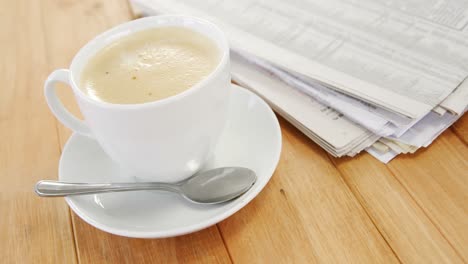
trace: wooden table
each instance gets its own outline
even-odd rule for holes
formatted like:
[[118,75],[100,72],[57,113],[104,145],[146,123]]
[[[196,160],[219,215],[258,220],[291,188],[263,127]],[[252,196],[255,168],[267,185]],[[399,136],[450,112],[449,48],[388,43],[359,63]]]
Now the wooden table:
[[[461,119],[455,126],[448,130],[428,148],[413,155],[400,156],[386,166],[366,154],[350,159],[334,159],[280,117],[283,135],[283,149],[281,161],[271,181],[257,198],[236,214],[215,226],[193,234],[168,239],[154,240],[132,239],[111,235],[98,230],[87,224],[70,211],[63,199],[42,199],[35,196],[32,185],[39,179],[57,179],[57,167],[62,147],[71,133],[54,119],[45,103],[42,89],[44,80],[53,69],[66,68],[79,48],[98,33],[133,18],[126,1],[73,0],[15,1],[3,0],[0,5],[0,82],[0,263],[185,263],[189,262],[208,263],[399,263],[468,263],[468,115]],[[73,111],[78,112],[69,89],[63,89],[63,98]]]

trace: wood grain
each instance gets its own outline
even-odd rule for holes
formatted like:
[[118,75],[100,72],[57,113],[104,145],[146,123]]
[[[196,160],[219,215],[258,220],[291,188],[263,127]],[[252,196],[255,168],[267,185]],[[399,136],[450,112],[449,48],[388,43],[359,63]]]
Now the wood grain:
[[287,123],[282,120],[283,148],[281,161],[271,181],[257,198],[245,208],[220,224],[220,229],[233,260],[243,263],[309,263],[313,262],[330,263],[393,263],[398,261],[391,249],[379,233],[357,200],[341,178],[339,173],[328,158],[325,152]]
[[462,263],[462,260],[444,237],[406,190],[395,178],[385,165],[374,159],[368,153],[354,158],[333,159],[348,185],[364,207],[383,236],[403,263]]
[[468,260],[468,149],[466,146],[452,131],[448,130],[433,143],[428,149],[424,150],[413,156],[404,156],[393,161],[389,166],[389,168],[395,176],[398,181],[406,188],[411,196],[420,206],[446,239],[463,259],[466,263]]
[[96,229],[85,222],[73,213],[76,234],[78,255],[80,263],[188,263],[231,263],[216,226],[207,229],[203,231],[188,235],[167,239],[139,239],[129,238],[112,235]]
[[[57,163],[60,153],[55,123],[43,98],[43,82],[47,73],[47,59],[39,1],[0,1],[0,50],[2,61],[0,65],[0,182],[0,263],[76,263],[76,258],[72,231],[67,207],[61,198],[45,200],[36,197],[33,191],[34,183],[40,179],[54,179],[57,174]],[[21,24],[17,21],[21,17]]]
[[452,127],[452,129],[458,137],[462,140],[465,145],[468,145],[468,115],[465,115],[457,121]]
[[[228,263],[230,259],[217,228],[213,227],[193,234],[175,238],[156,240],[132,239],[111,235],[98,230],[88,225],[72,213],[78,257],[81,263],[188,263],[192,262],[201,263]],[[57,68],[67,68],[73,56],[85,43],[98,34],[120,23],[126,22],[132,18],[129,10],[128,4],[124,1],[115,1],[112,5],[105,1],[90,0],[82,1],[60,1],[48,0],[43,2],[42,10],[44,14],[49,64],[50,71]],[[73,112],[79,115],[78,109],[71,92],[68,88],[63,87],[61,97],[64,103]],[[57,122],[61,145],[63,146],[71,134],[70,130]],[[55,14],[47,17],[47,13]]]

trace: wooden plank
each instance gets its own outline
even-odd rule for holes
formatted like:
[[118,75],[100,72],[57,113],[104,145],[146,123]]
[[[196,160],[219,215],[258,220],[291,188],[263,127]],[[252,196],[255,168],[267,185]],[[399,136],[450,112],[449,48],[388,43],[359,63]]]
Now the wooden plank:
[[43,96],[43,83],[47,73],[44,38],[39,2],[33,1],[0,1],[0,53],[2,60],[0,64],[0,135],[0,238],[1,244],[0,259],[2,263],[76,263],[76,259],[73,236],[67,207],[62,199],[40,199],[33,193],[33,186],[37,180],[56,178],[57,172],[56,165],[60,154],[55,122],[51,116]]
[[246,207],[220,224],[220,229],[233,260],[240,263],[312,263],[316,262],[329,263],[394,263],[398,261],[393,253],[344,182],[324,151],[282,119],[283,149],[281,161],[272,179],[259,196]]
[[465,145],[468,144],[468,115],[465,115],[459,119],[452,127],[452,129],[458,137],[462,140]]
[[399,182],[394,177],[386,166],[367,154],[363,154],[353,158],[333,159],[348,185],[364,207],[373,221],[401,261],[405,263],[462,263],[461,259],[423,211]]
[[188,235],[167,239],[136,239],[117,236],[97,230],[73,214],[73,218],[77,235],[79,258],[80,263],[188,263],[231,263],[224,244],[220,242],[221,238],[216,226],[211,227],[203,231]]
[[[111,235],[100,231],[90,226],[73,214],[73,219],[79,260],[83,263],[174,263],[178,262],[183,263],[193,262],[204,263],[228,263],[230,259],[217,228],[213,227],[193,234],[175,238],[156,240],[130,239]],[[48,14],[44,20],[47,30],[48,56],[53,68],[67,68],[74,54],[89,40],[99,33],[108,29],[115,25],[132,19],[126,1],[116,1],[110,2],[93,0],[64,2],[51,0],[43,2],[43,14]],[[65,89],[61,95],[65,105],[70,106],[71,111],[77,113],[79,112],[70,89]],[[62,125],[58,124],[62,146],[66,142],[71,132]]]
[[424,211],[446,239],[463,259],[466,263],[468,260],[468,158],[468,148],[452,131],[448,130],[441,135],[428,149],[420,151],[416,154],[412,156],[403,156],[391,162],[389,167],[399,182],[406,188],[409,193]]

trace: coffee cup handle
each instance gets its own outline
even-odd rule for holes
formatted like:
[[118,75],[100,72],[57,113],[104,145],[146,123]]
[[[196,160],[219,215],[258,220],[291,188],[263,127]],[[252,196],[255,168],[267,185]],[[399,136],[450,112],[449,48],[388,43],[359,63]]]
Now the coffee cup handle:
[[70,81],[70,74],[69,70],[65,69],[58,69],[51,73],[48,77],[45,83],[44,88],[44,92],[47,103],[50,109],[57,119],[67,127],[76,132],[85,136],[92,137],[91,131],[87,125],[84,122],[77,118],[66,109],[58,97],[56,93],[56,84],[60,82],[71,86]]

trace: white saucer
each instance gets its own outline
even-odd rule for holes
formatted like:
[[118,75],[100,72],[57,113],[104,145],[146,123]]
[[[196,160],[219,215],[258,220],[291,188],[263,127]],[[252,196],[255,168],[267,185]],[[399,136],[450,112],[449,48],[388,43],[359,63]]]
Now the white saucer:
[[[256,172],[258,179],[252,189],[238,199],[222,205],[203,205],[190,203],[176,194],[152,191],[143,191],[67,197],[66,201],[75,213],[88,223],[101,230],[121,236],[144,238],[160,238],[180,235],[194,232],[218,223],[241,209],[259,193],[270,179],[278,163],[281,149],[281,131],[276,117],[270,108],[261,98],[249,91],[235,86],[233,92],[228,119],[228,123],[214,154],[212,158],[206,165],[204,169],[225,166],[241,166],[251,168]],[[86,137],[75,134],[70,137],[64,148],[59,167],[59,177],[60,181],[77,182],[109,182],[124,181],[125,176],[103,151],[95,141]]]

